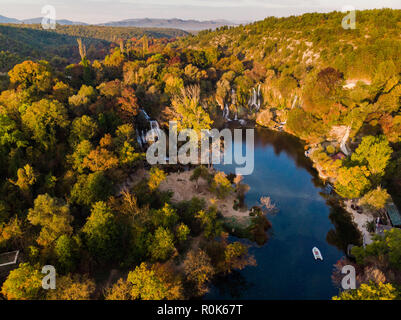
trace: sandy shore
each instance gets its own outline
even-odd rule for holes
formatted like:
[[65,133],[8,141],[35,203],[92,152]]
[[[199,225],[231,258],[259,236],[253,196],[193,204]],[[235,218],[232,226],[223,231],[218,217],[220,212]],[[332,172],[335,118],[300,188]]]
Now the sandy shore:
[[173,190],[174,194],[171,200],[177,202],[190,200],[194,197],[203,198],[208,206],[215,205],[224,217],[231,218],[233,217],[243,219],[249,219],[249,210],[235,210],[233,206],[236,199],[236,194],[232,193],[222,200],[218,199],[216,195],[212,193],[208,190],[207,182],[200,178],[198,181],[198,188],[196,188],[196,183],[189,180],[192,174],[192,170],[178,173],[172,173],[168,175],[166,179],[160,184],[159,189],[163,191]]
[[[224,199],[218,199],[217,196],[208,190],[207,182],[200,177],[198,181],[198,187],[196,187],[196,183],[190,180],[193,170],[188,171],[178,172],[169,174],[164,181],[160,184],[159,189],[161,191],[173,191],[172,201],[175,202],[186,201],[190,200],[194,197],[196,197],[204,199],[207,206],[215,205],[217,208],[225,218],[234,218],[238,221],[240,220],[244,222],[249,220],[249,210],[236,210],[233,208],[234,202],[237,198],[234,192],[229,195]],[[149,172],[144,169],[139,169],[138,171],[130,175],[127,180],[118,187],[116,195],[119,196],[125,190],[130,190],[143,179],[149,177]]]

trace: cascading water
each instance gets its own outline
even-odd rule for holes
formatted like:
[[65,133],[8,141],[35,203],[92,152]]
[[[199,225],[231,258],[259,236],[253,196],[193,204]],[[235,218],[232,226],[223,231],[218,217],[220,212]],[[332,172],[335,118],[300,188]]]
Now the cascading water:
[[349,154],[351,153],[346,144],[348,140],[350,134],[351,128],[349,125],[347,128],[347,130],[342,140],[341,139],[340,147],[341,151],[347,156],[351,155]]
[[229,119],[229,111],[228,104],[225,104],[225,106],[223,110],[223,118],[228,121],[232,121]]
[[293,103],[291,108],[292,110],[295,106],[298,98],[297,95],[295,95]]
[[143,148],[143,143],[140,135],[138,131],[138,129],[136,129],[136,131],[137,141],[140,147]]
[[152,132],[152,137],[155,142],[155,137],[159,138],[161,135],[161,130],[159,124],[156,120],[150,120],[150,125]]
[[248,102],[248,106],[251,108],[254,108],[258,112],[261,106],[261,98],[260,89],[260,85],[258,85],[257,90],[254,88],[253,87],[252,92],[250,98]]
[[151,121],[151,119],[144,109],[140,109],[140,110],[143,114],[145,118],[147,121]]

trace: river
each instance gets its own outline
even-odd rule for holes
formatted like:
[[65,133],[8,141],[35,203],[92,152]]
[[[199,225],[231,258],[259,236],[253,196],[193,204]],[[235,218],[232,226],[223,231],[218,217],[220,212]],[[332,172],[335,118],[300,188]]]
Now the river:
[[[205,299],[329,299],[338,293],[338,289],[332,284],[331,277],[334,265],[344,254],[348,243],[358,244],[359,234],[351,223],[349,215],[345,212],[329,197],[323,193],[323,186],[309,160],[304,155],[303,144],[296,138],[287,134],[259,128],[255,130],[255,166],[252,174],[244,177],[244,182],[250,186],[250,191],[246,194],[245,202],[250,207],[257,204],[261,196],[269,196],[279,209],[278,213],[268,217],[272,224],[267,243],[262,246],[251,245],[250,252],[256,259],[257,265],[216,280]],[[315,261],[311,250],[315,246],[319,248],[323,257],[323,261]],[[234,171],[234,165],[220,165],[215,168],[229,173]]]

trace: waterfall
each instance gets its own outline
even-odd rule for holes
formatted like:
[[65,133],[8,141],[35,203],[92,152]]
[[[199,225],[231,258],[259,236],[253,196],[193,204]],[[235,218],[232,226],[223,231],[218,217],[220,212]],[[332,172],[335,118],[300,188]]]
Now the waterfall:
[[147,121],[150,121],[150,117],[149,116],[144,109],[140,109],[140,110],[143,114]]
[[161,130],[159,126],[159,123],[155,120],[150,120],[150,128],[151,126],[153,140],[155,141],[155,136],[159,139],[161,135]]
[[143,148],[143,145],[141,137],[138,131],[138,129],[136,129],[136,131],[137,141],[141,148]]
[[252,91],[250,98],[248,102],[248,106],[251,107],[255,106],[257,102],[257,96],[255,88],[254,88],[250,91]]
[[228,121],[230,121],[229,116],[229,111],[228,104],[225,104],[225,106],[223,110],[223,118]]
[[232,93],[231,96],[232,94],[231,100],[233,101],[231,101],[234,106],[236,103],[236,93],[234,89],[232,89]]
[[142,129],[141,134],[141,138],[143,143],[146,144],[147,143],[144,131]]
[[[144,109],[140,109],[140,111],[148,122],[150,126],[151,132],[151,137],[153,141],[156,141],[156,137],[159,139],[161,135],[162,130],[160,128],[159,123],[155,120],[151,120],[150,116],[148,115]],[[138,132],[137,133],[137,137],[138,143],[142,146],[146,144],[147,142],[146,137],[146,133],[142,130],[140,136]]]
[[261,106],[261,94],[260,89],[261,91],[261,86],[259,83],[258,88],[257,97],[256,106],[256,108],[257,106],[256,111],[260,111],[259,110]]
[[340,147],[341,151],[347,156],[351,155],[349,154],[351,153],[346,144],[350,134],[351,128],[349,125],[347,128],[347,130],[342,140],[341,139]]
[[296,94],[295,95],[294,99],[291,109],[293,109],[294,108],[298,98]]
[[258,85],[257,90],[254,88],[250,91],[252,91],[250,98],[248,102],[248,106],[252,108],[252,107],[255,108],[256,111],[259,111],[261,104],[260,86],[261,85]]

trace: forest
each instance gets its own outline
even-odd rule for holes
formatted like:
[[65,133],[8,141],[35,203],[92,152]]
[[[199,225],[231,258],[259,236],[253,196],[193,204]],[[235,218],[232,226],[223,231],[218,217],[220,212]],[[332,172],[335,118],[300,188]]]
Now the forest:
[[55,68],[65,67],[68,64],[79,60],[79,55],[76,49],[76,42],[78,38],[83,38],[88,49],[87,55],[91,59],[104,59],[112,43],[119,43],[120,40],[139,39],[145,35],[151,38],[157,38],[172,39],[187,35],[185,31],[174,29],[148,28],[122,27],[92,26],[70,25],[57,25],[56,30],[43,30],[42,25],[28,24],[0,24],[0,72],[4,72],[8,71],[18,62],[22,62],[27,59],[33,59],[37,60],[44,59],[50,61]]
[[[238,117],[272,129],[279,125],[314,148],[311,158],[333,183],[336,194],[342,199],[357,199],[361,206],[382,210],[391,198],[400,208],[401,164],[401,10],[382,9],[358,11],[358,29],[345,30],[340,26],[344,13],[307,14],[285,18],[270,18],[244,26],[221,28],[175,39],[158,35],[106,27],[66,26],[52,33],[0,25],[0,43],[11,50],[0,52],[1,67],[7,71],[0,84],[0,251],[21,250],[25,262],[11,271],[0,287],[5,299],[184,299],[204,296],[214,278],[257,264],[242,241],[230,241],[230,230],[216,207],[195,197],[191,201],[173,202],[171,193],[158,188],[168,173],[166,168],[147,165],[143,150],[138,142],[138,130],[144,126],[143,111],[167,129],[170,120],[178,121],[181,128],[208,129],[224,125],[223,111],[228,107],[229,118]],[[396,272],[401,268],[401,229],[393,229],[366,247],[356,247],[352,250],[360,274],[358,290],[342,293],[333,299],[399,299],[401,280]],[[241,199],[246,189],[239,176],[229,176],[200,166],[194,170],[192,180],[203,180],[216,197],[223,199],[233,192]],[[269,226],[261,208],[255,208],[250,225],[242,234],[253,242],[260,242]],[[332,159],[339,149],[335,142],[333,130],[349,126],[351,155],[341,159]],[[40,266],[46,264],[56,265],[60,277],[57,289],[46,293],[42,288]],[[76,61],[61,68],[50,62],[52,54],[63,57],[61,44],[75,53]],[[118,190],[121,183],[139,169],[148,172],[129,190]],[[108,275],[113,269],[121,276],[115,283],[105,284]],[[253,91],[259,88],[261,105],[257,107],[251,102]],[[40,54],[45,42],[49,44],[48,57]],[[95,55],[98,50],[107,50],[104,58]],[[171,32],[170,37],[182,35]]]

